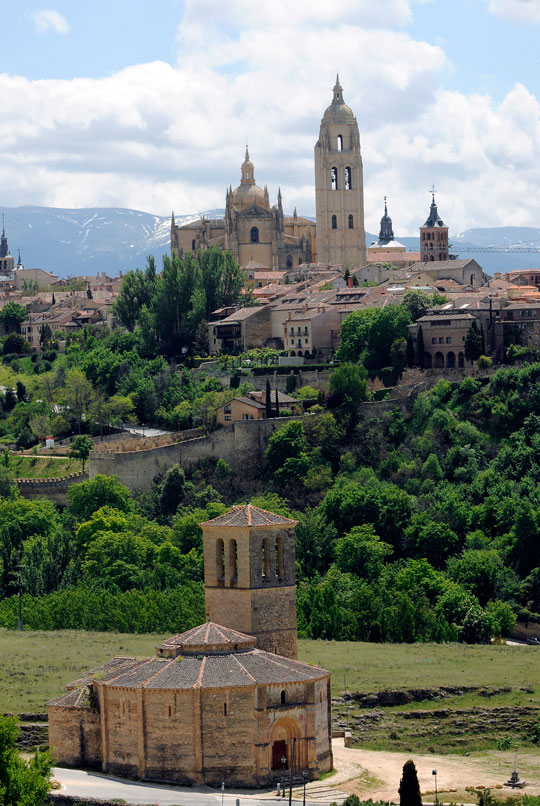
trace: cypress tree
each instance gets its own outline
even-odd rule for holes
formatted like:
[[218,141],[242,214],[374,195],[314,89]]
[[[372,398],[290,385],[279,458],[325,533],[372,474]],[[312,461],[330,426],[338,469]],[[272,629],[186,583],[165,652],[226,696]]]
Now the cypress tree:
[[424,370],[425,367],[424,341],[422,325],[418,325],[416,347],[416,360],[417,366]]
[[415,765],[412,760],[408,760],[403,767],[402,776],[399,788],[400,802],[400,806],[422,806],[421,796],[417,773]]
[[406,355],[407,367],[412,368],[415,364],[415,353],[414,342],[410,333],[407,338]]
[[464,354],[466,359],[473,363],[473,361],[477,360],[482,353],[482,339],[478,329],[476,320],[473,320],[469,328],[465,337],[464,348]]
[[270,383],[268,379],[266,381],[265,403],[266,411],[266,418],[271,418],[272,416],[271,390]]

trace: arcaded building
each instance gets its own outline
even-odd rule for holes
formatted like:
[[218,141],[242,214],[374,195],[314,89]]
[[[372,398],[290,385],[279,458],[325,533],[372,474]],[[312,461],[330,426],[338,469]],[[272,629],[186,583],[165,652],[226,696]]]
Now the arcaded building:
[[[292,767],[313,778],[332,768],[330,674],[323,669],[296,660],[296,643],[294,529],[297,522],[246,504],[203,524],[205,559],[205,591],[208,622],[163,642],[151,658],[116,657],[67,686],[67,693],[49,704],[49,743],[61,765],[92,767],[110,773],[143,779],[195,784],[250,786],[270,785]],[[228,625],[215,623],[216,615]]]

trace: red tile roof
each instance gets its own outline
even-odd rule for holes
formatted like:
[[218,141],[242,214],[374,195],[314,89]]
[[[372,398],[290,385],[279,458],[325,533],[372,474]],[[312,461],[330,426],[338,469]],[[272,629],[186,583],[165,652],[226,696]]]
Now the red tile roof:
[[231,510],[215,518],[200,524],[202,526],[209,524],[217,526],[231,526],[229,527],[280,525],[296,525],[297,521],[282,516],[254,506],[250,504],[234,506]]

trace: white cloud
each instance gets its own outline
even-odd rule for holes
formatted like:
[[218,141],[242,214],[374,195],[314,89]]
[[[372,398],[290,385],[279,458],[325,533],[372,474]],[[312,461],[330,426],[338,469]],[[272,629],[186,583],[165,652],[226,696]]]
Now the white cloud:
[[67,34],[70,29],[69,23],[58,11],[51,9],[42,9],[34,11],[31,15],[35,29],[39,33],[44,33],[51,30],[59,34]]
[[494,14],[508,20],[520,23],[540,23],[540,0],[489,0],[488,8]]
[[[370,0],[344,0],[328,20],[327,3],[299,1],[292,16],[282,0],[256,6],[246,0],[230,0],[225,21],[224,3],[211,0],[188,1],[178,32],[178,59],[176,67],[163,62],[135,65],[101,79],[50,80],[32,81],[19,76],[0,75],[3,115],[0,121],[0,186],[10,190],[3,203],[61,206],[125,206],[167,215],[173,207],[178,215],[223,206],[226,186],[238,184],[246,136],[259,184],[267,183],[272,200],[281,184],[286,212],[314,214],[313,151],[323,111],[330,101],[335,72],[338,68],[345,97],[357,116],[361,133],[365,180],[366,226],[377,233],[384,194],[388,196],[396,235],[416,234],[429,209],[428,189],[435,181],[441,213],[454,234],[470,226],[539,225],[540,210],[534,203],[540,183],[540,111],[537,98],[519,83],[497,104],[487,95],[440,91],[440,76],[449,66],[442,48],[413,39],[403,28],[411,7],[403,0],[385,3],[385,17]],[[361,17],[370,12],[368,27]]]

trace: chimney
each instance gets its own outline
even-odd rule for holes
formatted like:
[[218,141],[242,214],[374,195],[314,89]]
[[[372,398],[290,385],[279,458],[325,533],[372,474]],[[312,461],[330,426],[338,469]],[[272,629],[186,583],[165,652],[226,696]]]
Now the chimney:
[[350,275],[347,280],[347,287],[349,288],[353,288],[353,279]]

